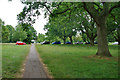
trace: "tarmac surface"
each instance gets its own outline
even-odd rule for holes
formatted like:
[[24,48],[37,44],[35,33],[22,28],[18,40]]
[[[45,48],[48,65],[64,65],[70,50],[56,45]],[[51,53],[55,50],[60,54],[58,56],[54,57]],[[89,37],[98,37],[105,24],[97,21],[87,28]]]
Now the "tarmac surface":
[[32,43],[29,54],[27,58],[27,61],[25,63],[25,72],[23,74],[23,78],[48,78],[47,74],[44,69],[42,63],[41,63],[39,58],[37,54],[37,52],[35,48],[35,45],[33,44]]

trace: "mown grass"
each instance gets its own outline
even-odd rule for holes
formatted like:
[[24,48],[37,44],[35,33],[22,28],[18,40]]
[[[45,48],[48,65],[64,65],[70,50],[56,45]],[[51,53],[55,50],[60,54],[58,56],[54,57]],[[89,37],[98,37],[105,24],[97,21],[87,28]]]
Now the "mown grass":
[[5,78],[16,78],[19,73],[20,75],[20,70],[25,59],[29,51],[29,49],[30,45],[22,45],[8,44],[3,44],[2,47],[2,77]]
[[36,47],[39,53],[41,58],[42,58],[44,63],[48,68],[50,74],[55,78],[117,78],[118,76],[118,46],[109,46],[111,54],[114,56],[110,58],[104,57],[98,57],[94,56],[97,50],[97,46],[83,45],[36,45]]
[[0,43],[0,80],[2,76],[2,45]]

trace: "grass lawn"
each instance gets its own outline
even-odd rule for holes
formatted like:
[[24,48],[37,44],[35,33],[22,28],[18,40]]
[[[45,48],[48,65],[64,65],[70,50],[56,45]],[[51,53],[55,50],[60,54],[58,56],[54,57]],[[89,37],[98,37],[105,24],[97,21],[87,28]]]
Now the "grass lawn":
[[2,45],[0,43],[0,80],[2,76]]
[[28,54],[30,45],[22,45],[8,44],[3,44],[2,47],[2,74],[3,78],[15,78],[19,75],[17,74],[20,74],[20,70],[22,67],[23,61],[24,63],[25,58],[27,55]]
[[40,56],[43,60],[44,63],[48,68],[49,73],[55,78],[117,78],[118,76],[118,46],[112,45],[109,46],[111,54],[114,56],[110,58],[106,57],[103,57],[105,58],[99,56],[99,57],[94,56],[97,50],[97,46],[83,45],[36,45],[37,51],[39,52]]

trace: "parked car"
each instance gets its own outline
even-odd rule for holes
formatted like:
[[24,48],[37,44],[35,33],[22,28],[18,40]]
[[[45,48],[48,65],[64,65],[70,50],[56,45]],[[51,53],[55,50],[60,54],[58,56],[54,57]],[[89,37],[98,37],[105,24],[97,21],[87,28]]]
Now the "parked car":
[[114,43],[111,44],[113,45],[118,45],[118,42],[114,42]]
[[50,42],[49,41],[45,41],[41,43],[42,45],[45,44],[50,44]]
[[85,42],[85,44],[90,44],[90,42]]
[[17,45],[25,45],[27,44],[21,41],[17,41],[16,44]]
[[71,42],[67,42],[64,44],[71,44]]
[[53,42],[52,44],[61,44],[61,42],[59,41],[55,41],[57,42]]
[[78,42],[75,42],[75,44],[80,44],[79,40]]
[[98,44],[98,42],[94,42],[94,44]]
[[83,44],[83,42],[78,42],[80,41],[76,42],[74,43],[76,44]]

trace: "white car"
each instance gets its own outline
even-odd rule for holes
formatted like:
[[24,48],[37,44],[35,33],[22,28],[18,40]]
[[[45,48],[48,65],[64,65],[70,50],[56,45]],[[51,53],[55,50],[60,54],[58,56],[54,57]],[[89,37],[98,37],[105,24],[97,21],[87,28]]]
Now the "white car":
[[113,45],[118,45],[118,42],[114,42],[114,43],[111,44]]

